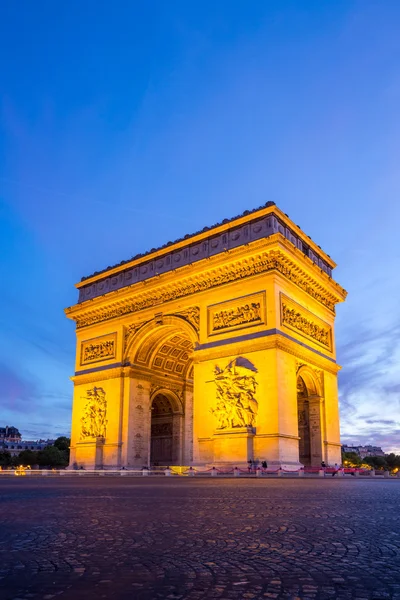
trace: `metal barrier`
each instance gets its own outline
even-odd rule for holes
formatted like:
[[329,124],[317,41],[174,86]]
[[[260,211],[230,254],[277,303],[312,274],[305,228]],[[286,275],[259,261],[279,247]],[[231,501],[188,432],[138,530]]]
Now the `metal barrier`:
[[343,468],[336,470],[330,467],[307,467],[296,470],[288,470],[281,468],[274,469],[261,467],[242,469],[237,467],[227,470],[223,470],[214,466],[209,468],[195,467],[165,467],[134,469],[109,469],[29,469],[21,467],[14,469],[0,470],[0,477],[29,476],[30,478],[39,477],[115,477],[123,476],[128,477],[143,477],[156,476],[183,477],[187,476],[194,477],[218,477],[267,478],[276,477],[280,478],[301,477],[329,478],[333,475],[340,477],[347,475],[358,477],[363,476],[387,478],[400,478],[400,471],[391,475],[389,471],[380,471],[351,468]]

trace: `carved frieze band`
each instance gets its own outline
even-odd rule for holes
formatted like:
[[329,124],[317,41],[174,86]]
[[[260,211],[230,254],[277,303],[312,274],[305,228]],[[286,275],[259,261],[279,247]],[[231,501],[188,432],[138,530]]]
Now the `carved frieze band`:
[[149,293],[135,296],[136,300],[127,300],[112,304],[107,307],[75,317],[78,329],[93,324],[138,311],[173,300],[235,281],[271,271],[276,271],[302,289],[334,313],[335,298],[324,290],[317,282],[303,272],[280,251],[263,252],[253,257],[221,267],[201,276],[175,282],[173,286],[165,287]]
[[117,341],[117,333],[114,333],[84,341],[81,345],[80,366],[106,360],[114,359],[116,357]]
[[252,326],[261,325],[266,323],[265,310],[265,293],[262,292],[231,300],[208,307],[208,335],[213,335]]
[[332,352],[332,331],[330,326],[318,317],[281,293],[280,299],[281,305],[281,324],[290,329],[313,341],[315,343],[322,346]]

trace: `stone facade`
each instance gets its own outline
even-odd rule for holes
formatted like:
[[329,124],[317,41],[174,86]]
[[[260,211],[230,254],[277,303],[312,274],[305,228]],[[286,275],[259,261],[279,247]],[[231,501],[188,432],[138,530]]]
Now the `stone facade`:
[[85,279],[77,286],[80,292],[78,304],[65,310],[67,315],[77,323],[77,340],[71,449],[71,462],[91,467],[138,467],[163,462],[180,465],[198,464],[243,465],[249,460],[267,460],[290,468],[303,464],[339,463],[340,452],[337,375],[334,335],[335,304],[344,300],[347,294],[330,276],[335,263],[271,202],[262,208]]

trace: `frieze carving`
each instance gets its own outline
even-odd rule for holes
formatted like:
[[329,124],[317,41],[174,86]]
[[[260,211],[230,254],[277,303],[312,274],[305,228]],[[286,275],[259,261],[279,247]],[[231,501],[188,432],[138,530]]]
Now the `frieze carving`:
[[98,387],[94,387],[88,390],[85,398],[86,402],[81,419],[81,440],[91,438],[106,437],[106,432],[107,422],[106,418],[107,410],[107,405],[106,394],[103,388]]
[[226,330],[232,330],[250,326],[265,324],[265,293],[260,293],[249,296],[232,300],[208,307],[208,330],[209,335],[217,334]]
[[258,403],[255,397],[257,382],[254,375],[258,371],[250,361],[242,357],[238,357],[228,363],[226,367],[222,369],[217,365],[214,370],[214,380],[216,387],[216,407],[209,410],[217,420],[217,430],[239,427],[254,427],[256,423],[256,419],[258,411]]
[[281,323],[286,326],[294,330],[311,339],[315,342],[325,347],[331,351],[332,346],[331,335],[331,327],[320,319],[293,301],[281,295]]
[[189,321],[196,330],[198,332],[200,328],[200,308],[197,306],[192,306],[178,313],[176,313],[177,315],[182,317]]
[[111,359],[116,357],[116,333],[114,333],[110,336],[104,336],[82,342],[81,349],[81,365]]
[[276,271],[285,277],[329,309],[334,312],[336,299],[334,295],[325,291],[322,286],[302,271],[280,251],[271,251],[260,254],[238,262],[215,269],[209,273],[189,280],[182,280],[171,286],[165,287],[149,293],[135,296],[136,300],[127,300],[115,303],[105,308],[79,315],[75,317],[77,329],[141,310],[213,288],[223,284],[271,271]]

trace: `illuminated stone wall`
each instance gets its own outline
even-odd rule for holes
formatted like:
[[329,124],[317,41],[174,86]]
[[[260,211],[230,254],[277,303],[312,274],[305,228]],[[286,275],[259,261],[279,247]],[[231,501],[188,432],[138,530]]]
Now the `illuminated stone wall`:
[[[307,425],[310,436],[310,463],[318,465],[323,459],[331,464],[340,460],[337,372],[334,333],[335,304],[344,300],[347,293],[328,275],[336,264],[275,206],[269,206],[190,238],[190,243],[182,241],[145,257],[85,280],[77,286],[97,295],[66,310],[67,316],[77,323],[77,341],[71,449],[71,463],[91,467],[140,467],[151,464],[150,428],[152,403],[158,392],[167,397],[172,409],[173,461],[179,464],[246,464],[248,459],[263,460],[291,468],[299,465],[299,418],[298,379],[301,375],[308,409]],[[99,295],[100,291],[115,278],[121,283],[120,274],[156,263],[178,254],[187,258],[181,267],[178,262],[174,269]],[[186,260],[193,248],[211,247],[217,240],[232,239],[237,230],[248,239],[257,228],[253,241],[232,244],[231,249],[221,247],[212,254],[192,262]],[[284,231],[268,231],[268,223],[284,224]]]

